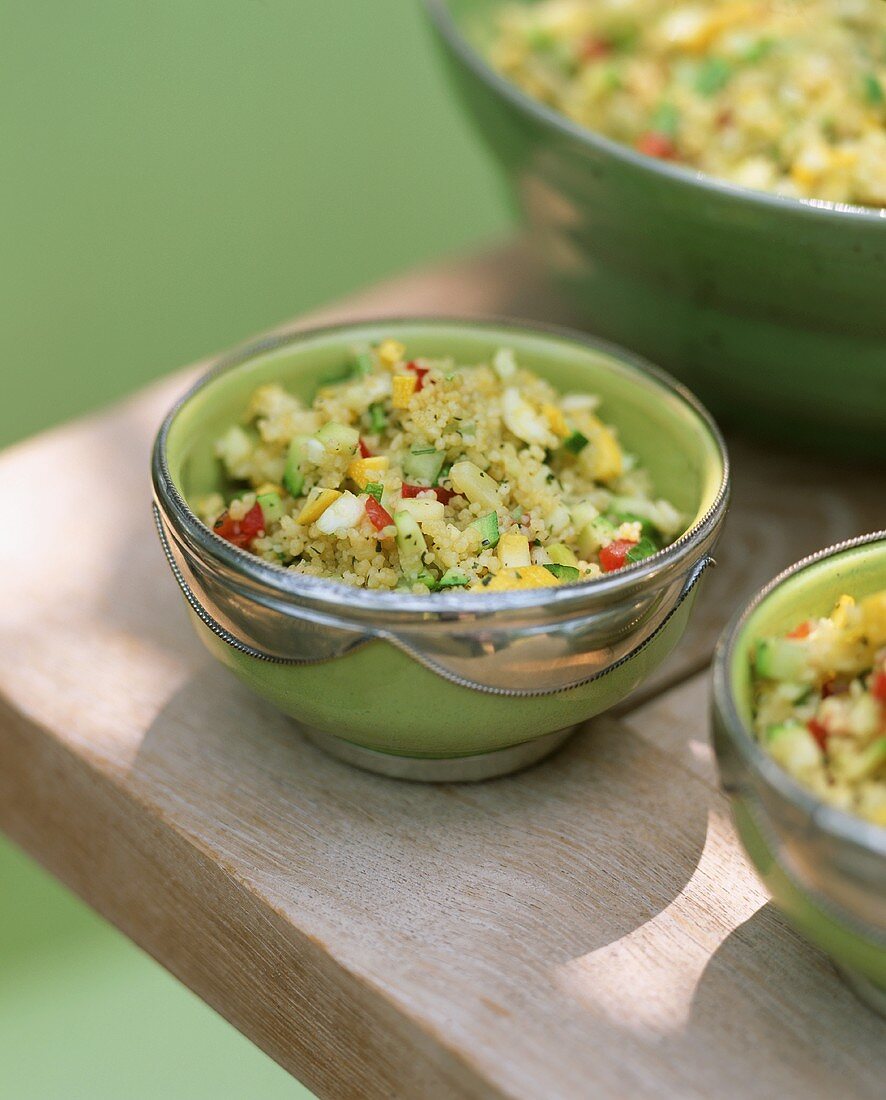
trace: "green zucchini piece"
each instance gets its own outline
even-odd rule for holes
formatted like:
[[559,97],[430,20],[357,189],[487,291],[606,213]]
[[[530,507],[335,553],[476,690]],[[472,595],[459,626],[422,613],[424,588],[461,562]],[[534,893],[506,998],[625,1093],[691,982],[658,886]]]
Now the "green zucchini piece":
[[268,492],[257,495],[257,503],[260,505],[266,529],[271,524],[280,520],[284,512],[283,502],[279,494],[275,492]]
[[306,443],[310,437],[302,435],[297,435],[290,442],[283,478],[283,483],[293,497],[298,497],[302,494],[304,483],[304,467],[306,456]]
[[484,549],[493,548],[498,544],[499,538],[499,527],[498,516],[496,512],[490,512],[474,520],[469,525],[477,528],[481,534],[481,547]]
[[559,580],[565,583],[573,582],[578,580],[580,576],[579,569],[573,566],[556,563],[546,563],[543,567]]
[[403,471],[410,483],[419,484],[427,483],[430,487],[435,484],[441,472],[445,459],[445,453],[437,450],[432,447],[414,447],[405,457],[403,463]]

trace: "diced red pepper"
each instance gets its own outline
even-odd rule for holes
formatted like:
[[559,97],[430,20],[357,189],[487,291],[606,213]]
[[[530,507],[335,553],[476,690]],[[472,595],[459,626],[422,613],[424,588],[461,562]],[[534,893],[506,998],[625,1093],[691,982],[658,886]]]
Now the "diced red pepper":
[[786,635],[787,637],[793,639],[804,639],[810,634],[814,624],[812,620],[808,620],[801,623]]
[[814,717],[807,722],[807,728],[817,742],[822,751],[826,751],[829,732],[825,726]]
[[459,494],[454,491],[438,486],[431,487],[414,485],[403,483],[401,489],[401,496],[404,498],[410,498],[417,497],[420,493],[429,492],[433,492],[438,500],[445,505],[448,504],[453,497]]
[[372,453],[362,438],[359,439],[359,448],[360,454],[362,458],[367,458],[372,457]]
[[601,567],[604,572],[608,573],[622,568],[625,564],[627,554],[631,548],[637,545],[636,540],[618,539],[601,548],[599,554]]
[[247,549],[252,540],[264,529],[264,519],[261,507],[257,502],[241,520],[234,520],[227,511],[217,520],[214,526],[214,532],[242,549]]
[[411,361],[406,364],[406,369],[412,371],[417,376],[417,382],[415,392],[420,392],[423,387],[423,380],[425,375],[429,373],[429,368],[421,368],[415,361]]
[[648,131],[639,138],[636,144],[636,149],[645,155],[661,159],[677,159],[677,150],[675,144],[668,136],[654,131]]
[[871,683],[871,692],[874,697],[882,703],[886,704],[886,671],[879,671],[874,676]]
[[612,51],[612,44],[604,38],[594,34],[586,36],[580,47],[580,56],[582,60],[589,61],[600,59],[609,55]]
[[367,495],[365,502],[365,510],[368,517],[378,532],[394,523],[393,518],[387,510],[372,496]]

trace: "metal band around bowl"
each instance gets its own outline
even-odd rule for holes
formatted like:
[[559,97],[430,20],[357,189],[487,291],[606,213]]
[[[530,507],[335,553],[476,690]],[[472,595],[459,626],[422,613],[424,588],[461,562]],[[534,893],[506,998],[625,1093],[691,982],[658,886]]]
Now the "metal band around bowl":
[[[373,640],[386,641],[437,675],[459,686],[486,693],[514,697],[535,697],[556,694],[586,685],[620,668],[647,648],[665,629],[714,559],[707,553],[692,567],[676,598],[663,616],[645,636],[626,653],[600,670],[571,682],[550,688],[510,688],[481,682],[458,674],[391,629],[386,628],[368,629],[361,634],[325,623],[321,629],[342,635],[339,644],[333,646],[333,652],[317,657],[289,657],[265,651],[223,625],[202,603],[187,580],[171,546],[159,507],[155,501],[153,505],[154,521],[167,562],[188,604],[200,620],[215,636],[240,653],[264,662],[292,666],[314,665],[354,652]],[[290,609],[289,618],[297,620],[298,616]]]

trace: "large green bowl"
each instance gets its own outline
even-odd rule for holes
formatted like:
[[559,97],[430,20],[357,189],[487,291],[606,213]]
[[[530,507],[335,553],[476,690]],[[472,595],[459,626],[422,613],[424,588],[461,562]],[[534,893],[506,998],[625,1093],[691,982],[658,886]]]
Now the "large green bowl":
[[[392,320],[295,333],[248,348],[222,362],[172,409],[157,437],[152,461],[158,531],[201,638],[214,654],[252,689],[303,723],[339,755],[386,773],[434,778],[477,778],[519,767],[551,750],[571,727],[618,702],[664,659],[683,632],[700,578],[718,536],[727,503],[728,464],[720,435],[707,414],[684,388],[627,353],[576,335],[494,322]],[[212,443],[240,414],[253,388],[274,379],[309,399],[321,382],[342,373],[353,359],[353,347],[391,335],[405,342],[412,355],[452,356],[461,362],[487,361],[498,347],[511,346],[521,361],[562,389],[599,393],[605,417],[618,427],[622,441],[651,471],[657,491],[686,514],[690,528],[678,541],[643,562],[596,581],[514,593],[463,592],[429,596],[364,590],[274,567],[224,541],[197,519],[187,502],[220,486],[221,472]]]
[[886,829],[826,805],[798,784],[759,746],[752,734],[752,678],[750,653],[757,638],[785,633],[807,618],[828,614],[841,594],[863,597],[886,586],[886,531],[837,545],[803,560],[772,581],[728,627],[718,647],[713,670],[713,724],[714,742],[723,785],[731,798],[736,824],[748,856],[781,910],[799,931],[829,954],[860,996],[886,1015]]
[[424,0],[457,89],[512,181],[533,231],[534,246],[581,309],[591,330],[651,357],[693,387],[722,422],[812,446],[881,454],[886,408],[886,211],[783,198],[737,187],[637,153],[581,127],[532,98],[494,72],[485,59],[499,0]]

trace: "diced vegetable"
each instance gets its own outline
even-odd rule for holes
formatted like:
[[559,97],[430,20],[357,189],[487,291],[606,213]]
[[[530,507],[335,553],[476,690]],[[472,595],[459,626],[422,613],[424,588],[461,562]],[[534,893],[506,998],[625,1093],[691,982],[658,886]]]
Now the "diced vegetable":
[[583,527],[578,536],[578,547],[579,553],[584,560],[589,560],[605,546],[615,541],[617,537],[617,531],[614,525],[604,517],[598,516]]
[[422,368],[415,361],[409,361],[406,365],[407,370],[413,372],[416,378],[415,392],[420,392],[424,384],[424,378],[429,372],[429,368]]
[[804,640],[781,638],[768,638],[757,641],[754,656],[754,665],[759,676],[779,680],[806,682],[812,679],[812,670],[809,659],[809,646]]
[[530,566],[531,560],[528,537],[515,533],[507,533],[501,537],[498,547],[498,556],[503,568]]
[[496,509],[501,503],[501,499],[498,489],[498,483],[475,464],[466,460],[454,463],[450,472],[450,479],[455,490],[467,497],[470,502],[478,504],[483,508]]
[[382,403],[378,402],[374,402],[369,407],[368,411],[369,415],[370,429],[374,434],[378,434],[384,431],[388,421],[387,414]]
[[337,500],[342,496],[340,491],[330,488],[315,487],[310,493],[304,505],[296,518],[297,524],[307,525],[316,521]]
[[576,530],[579,531],[599,515],[599,511],[594,505],[587,501],[582,501],[570,509],[570,517]]
[[501,569],[485,587],[485,591],[511,591],[542,587],[556,586],[559,582],[544,566],[529,565],[525,567]]
[[766,744],[771,756],[791,772],[801,772],[820,763],[822,758],[822,752],[816,740],[805,727],[795,723],[786,723],[768,728],[766,735]]
[[516,387],[509,387],[504,392],[502,399],[502,414],[505,425],[513,434],[526,443],[546,446],[550,438],[550,430],[542,413],[536,410],[522,395]]
[[223,513],[215,523],[213,529],[218,535],[242,549],[246,549],[257,535],[264,529],[264,519],[260,505],[256,503],[245,515],[241,520],[233,520],[228,512]]
[[364,352],[358,354],[355,358],[353,374],[357,377],[368,375],[373,372],[373,363],[371,354]]
[[397,531],[397,545],[399,554],[401,571],[406,577],[416,577],[424,571],[424,565],[423,556],[427,548],[425,540],[418,523],[412,514],[404,509],[399,509],[393,516]]
[[433,486],[440,475],[445,459],[445,453],[433,447],[413,447],[403,460],[403,472],[413,482],[426,482],[428,486]]
[[440,486],[426,486],[403,483],[401,487],[401,496],[405,499],[418,496],[420,494],[429,493],[433,493],[442,504],[448,504],[454,496],[459,495],[453,491]]
[[380,362],[389,369],[394,367],[400,360],[401,362],[406,350],[405,345],[398,341],[393,339],[385,339],[380,344],[377,351]]
[[322,443],[327,452],[337,454],[352,454],[357,451],[359,443],[359,433],[355,428],[335,422],[328,422],[319,429],[315,438]]
[[869,73],[864,76],[863,83],[864,96],[867,102],[875,107],[886,103],[886,93],[878,77],[873,73]]
[[364,492],[375,499],[379,503],[381,503],[384,490],[384,484],[377,482],[369,482],[363,488]]
[[481,535],[481,547],[484,549],[494,548],[499,542],[499,527],[498,516],[496,512],[491,512],[472,521],[469,526],[477,528]]
[[549,425],[556,435],[564,439],[570,436],[570,430],[564,414],[558,406],[550,404],[544,404],[541,409],[547,420]]
[[400,410],[408,408],[411,399],[417,388],[417,379],[415,375],[412,374],[408,375],[396,375],[392,380],[392,407]]
[[591,413],[584,420],[582,426],[586,428],[590,444],[582,449],[579,456],[579,466],[594,480],[606,482],[618,477],[623,471],[623,455],[614,431]]
[[394,520],[390,513],[380,504],[380,493],[378,499],[373,495],[368,496],[364,503],[365,510],[368,518],[378,532],[394,524]]
[[654,555],[658,549],[654,542],[645,536],[627,551],[626,558],[628,563],[635,563]]
[[284,513],[284,507],[280,494],[274,491],[260,493],[257,497],[257,503],[261,509],[264,521],[263,526],[267,529],[271,524],[280,520]]
[[733,72],[733,67],[725,58],[714,56],[704,60],[698,68],[694,82],[695,90],[700,94],[709,97],[722,90],[729,81]]
[[340,537],[346,534],[358,524],[365,514],[365,508],[363,500],[346,490],[328,507],[316,521],[318,529],[325,534],[334,534]]
[[565,438],[562,445],[564,449],[573,454],[577,455],[588,445],[589,441],[587,437],[579,431],[575,430],[566,438]]
[[551,563],[543,566],[558,580],[564,583],[570,583],[579,580],[580,576],[579,569],[573,566],[556,563]]
[[361,436],[359,439],[359,453],[362,458],[367,458],[372,457],[373,453],[365,442]]
[[600,549],[599,556],[601,569],[606,573],[612,572],[622,568],[629,563],[627,556],[630,550],[638,544],[629,540],[623,539],[617,539]]
[[549,544],[546,548],[552,563],[568,567],[576,567],[579,561],[574,553],[567,545],[560,543]]
[[635,513],[627,511],[614,511],[606,513],[606,517],[616,528],[624,523],[639,523],[641,528],[641,535],[655,544],[656,548],[660,548],[661,542],[659,533],[655,525],[650,519]]
[[400,508],[409,513],[420,523],[443,520],[444,514],[444,505],[435,499],[428,497],[402,499],[400,503]]
[[467,586],[470,582],[469,577],[464,573],[455,568],[448,568],[440,578],[436,586],[439,589]]
[[371,482],[375,481],[388,470],[389,460],[387,456],[380,455],[366,458],[354,458],[347,468],[346,475],[362,489]]
[[293,497],[299,497],[302,493],[304,482],[304,466],[306,459],[306,445],[309,437],[302,435],[297,435],[290,441],[283,478],[284,484]]

